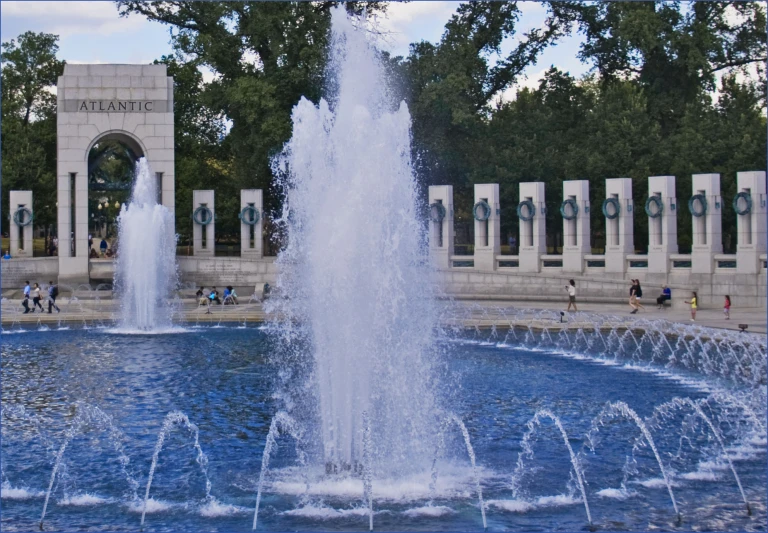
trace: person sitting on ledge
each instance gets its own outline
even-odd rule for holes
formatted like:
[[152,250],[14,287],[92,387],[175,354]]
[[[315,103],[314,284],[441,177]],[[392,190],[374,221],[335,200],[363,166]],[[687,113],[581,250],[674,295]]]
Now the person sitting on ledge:
[[232,286],[226,286],[224,293],[224,300],[223,298],[224,305],[237,305],[237,296]]
[[99,254],[97,253],[95,249],[91,248],[90,249],[89,257],[90,259],[99,258]]
[[212,304],[214,302],[220,305],[222,304],[222,302],[219,296],[219,294],[215,287],[211,287],[213,288],[209,294],[209,298]]
[[3,257],[4,260],[9,260],[12,258],[8,249],[4,254]]
[[204,287],[201,286],[196,293],[196,297],[198,301],[198,306],[203,306],[208,304],[207,299],[204,293]]
[[664,302],[671,299],[671,290],[668,286],[664,285],[662,288],[662,293],[657,299],[657,306],[660,310],[663,306]]

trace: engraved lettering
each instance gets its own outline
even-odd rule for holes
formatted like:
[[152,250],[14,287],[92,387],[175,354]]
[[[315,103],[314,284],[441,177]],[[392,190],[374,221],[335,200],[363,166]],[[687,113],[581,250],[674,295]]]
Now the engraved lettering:
[[83,110],[87,111],[88,110],[87,105],[88,104],[84,101],[80,104],[79,111],[83,111]]
[[147,101],[149,102],[145,102],[145,110],[148,111],[152,111],[153,109],[153,103],[155,102]]
[[115,111],[116,109],[114,103],[115,102],[110,102],[108,108],[109,111]]
[[127,105],[126,102],[121,101],[119,102],[118,103],[118,109],[121,110],[125,110],[127,109]]

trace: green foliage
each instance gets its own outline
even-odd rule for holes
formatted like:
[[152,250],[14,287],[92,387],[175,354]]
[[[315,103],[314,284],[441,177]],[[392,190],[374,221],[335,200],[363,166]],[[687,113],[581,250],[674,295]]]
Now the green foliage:
[[[12,190],[32,190],[36,224],[46,226],[56,222],[56,124],[55,95],[50,91],[63,71],[64,63],[56,59],[58,37],[50,34],[27,32],[15,39],[2,43],[2,188],[4,192]],[[2,200],[3,213],[10,214],[8,193],[4,193]],[[4,232],[9,229],[9,219],[5,215],[1,224]]]
[[[541,27],[518,31],[521,12],[516,2],[477,1],[459,4],[438,43],[414,42],[406,58],[380,54],[391,78],[393,95],[406,101],[413,118],[413,162],[422,187],[434,184],[454,185],[458,239],[468,241],[472,231],[473,183],[499,182],[502,196],[502,232],[517,232],[518,184],[523,181],[545,181],[550,245],[557,245],[562,222],[558,213],[563,179],[587,179],[591,182],[593,245],[601,246],[605,222],[600,210],[605,178],[632,177],[636,205],[645,205],[648,175],[677,175],[678,204],[683,206],[691,191],[691,173],[720,172],[725,200],[734,196],[736,171],[766,168],[765,73],[765,8],[757,2],[546,2],[547,16]],[[267,233],[281,201],[270,160],[291,136],[291,110],[302,96],[316,102],[334,89],[325,77],[331,9],[338,2],[210,2],[119,0],[120,15],[140,14],[170,26],[175,55],[159,58],[174,79],[177,227],[183,241],[191,235],[192,189],[216,190],[217,237],[239,239],[239,190],[246,188],[264,188]],[[3,45],[2,124],[3,188],[33,188],[36,203],[55,204],[55,99],[49,91],[64,65],[55,60],[56,36],[28,33]],[[542,51],[577,30],[586,37],[578,56],[594,70],[582,80],[551,67],[536,89],[523,89],[508,97],[522,72],[535,64]],[[123,175],[128,163],[117,148],[103,142],[100,172]],[[342,5],[360,18],[385,11],[386,2],[349,2]],[[723,206],[726,251],[735,247],[735,216],[726,200]],[[690,232],[691,218],[684,208],[677,211],[682,252]],[[638,249],[646,247],[647,220],[637,215],[635,238]],[[742,81],[748,68],[757,73],[759,82]],[[214,80],[204,84],[200,68],[211,70]],[[515,42],[509,54],[501,55],[502,42]],[[54,221],[56,212],[51,208],[37,213]]]

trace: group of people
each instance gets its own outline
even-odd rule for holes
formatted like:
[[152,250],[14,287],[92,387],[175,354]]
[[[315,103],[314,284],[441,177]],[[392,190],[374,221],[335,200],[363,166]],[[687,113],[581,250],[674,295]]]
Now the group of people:
[[[23,290],[23,294],[22,305],[24,309],[24,314],[37,312],[38,307],[41,313],[45,311],[42,304],[43,294],[47,294],[48,313],[51,314],[53,309],[60,313],[60,309],[56,304],[56,299],[59,293],[57,284],[56,286],[51,280],[45,293],[37,282],[31,287],[29,281],[25,281],[25,286]],[[29,307],[29,300],[32,299],[33,305],[31,311]]]
[[109,258],[113,257],[116,251],[116,246],[114,242],[111,248],[105,238],[102,238],[99,245],[100,255],[93,246],[94,243],[92,235],[89,235],[88,238],[89,254],[89,258],[93,259],[101,257],[104,258]]
[[206,289],[202,285],[196,293],[196,296],[198,300],[198,305],[209,305],[214,304],[223,305],[238,305],[238,297],[233,287],[228,285],[223,292],[223,300],[215,286],[206,294]]

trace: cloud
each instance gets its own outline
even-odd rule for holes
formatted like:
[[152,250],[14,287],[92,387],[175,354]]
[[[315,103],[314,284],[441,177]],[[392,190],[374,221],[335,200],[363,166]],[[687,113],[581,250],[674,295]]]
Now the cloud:
[[386,33],[381,44],[395,54],[406,55],[410,44],[421,40],[436,41],[440,39],[445,25],[458,6],[459,2],[447,1],[417,1],[408,3],[398,2],[389,2],[386,14],[378,18],[376,22],[378,29]]
[[79,34],[91,34],[108,35],[116,33],[136,32],[149,22],[145,17],[134,15],[124,18],[118,16],[117,7],[113,2],[95,1],[46,1],[36,2],[3,0],[0,4],[0,14],[3,20],[3,34],[17,35],[27,30],[40,31],[57,34],[63,37]]

